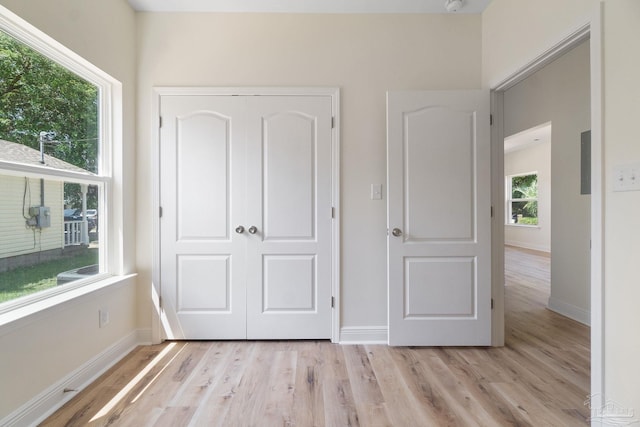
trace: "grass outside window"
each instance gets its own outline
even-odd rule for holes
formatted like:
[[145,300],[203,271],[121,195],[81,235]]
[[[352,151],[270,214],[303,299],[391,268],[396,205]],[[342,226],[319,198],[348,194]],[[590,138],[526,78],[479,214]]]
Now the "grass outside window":
[[0,303],[12,300],[57,286],[57,275],[62,272],[98,263],[98,248],[90,248],[84,253],[80,255],[58,259],[41,263],[31,266],[17,268],[4,272],[0,273]]

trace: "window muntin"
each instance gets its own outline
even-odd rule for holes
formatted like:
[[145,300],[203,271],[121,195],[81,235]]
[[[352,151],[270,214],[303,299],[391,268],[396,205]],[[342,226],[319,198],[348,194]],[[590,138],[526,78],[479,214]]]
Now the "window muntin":
[[[121,158],[121,119],[117,115],[121,110],[121,87],[120,83],[5,9],[0,6],[0,57],[0,97],[4,88],[15,80],[15,65],[19,59],[15,56],[29,51],[26,61],[32,69],[37,64],[56,76],[47,76],[44,86],[40,86],[41,98],[34,95],[37,89],[31,86],[31,97],[14,93],[0,102],[0,139],[12,138],[22,147],[35,151],[37,162],[21,154],[18,158],[0,155],[0,198],[12,199],[5,185],[8,181],[31,182],[31,196],[38,195],[25,205],[24,194],[18,197],[19,226],[30,233],[37,249],[41,248],[38,237],[47,231],[48,237],[55,236],[62,251],[68,242],[77,243],[79,239],[91,256],[83,259],[81,267],[93,267],[84,271],[92,273],[84,276],[71,276],[75,279],[26,296],[24,292],[14,297],[0,296],[0,314],[13,310],[121,272],[122,264],[120,246],[122,239],[107,232],[115,221],[121,221],[121,192],[113,189],[121,187],[120,170],[114,180],[111,167],[114,161]],[[96,210],[96,215],[80,215],[80,222],[73,225],[75,231],[69,231],[64,216],[65,208]],[[4,266],[0,249],[0,289],[15,286],[18,280],[2,273],[8,264],[5,255]],[[67,264],[60,262],[55,276],[66,271]],[[45,188],[45,202],[41,203],[40,188]],[[0,211],[0,228],[5,213]],[[31,100],[32,105],[25,105],[24,98]],[[23,88],[30,79],[21,81]],[[37,121],[38,114],[42,115],[43,120]],[[9,61],[8,55],[13,55],[13,62]],[[55,223],[55,231],[48,231]],[[4,243],[4,239],[0,239],[0,248]],[[42,109],[33,108],[37,103]],[[32,142],[35,134],[37,143]]]
[[506,176],[506,219],[507,224],[521,226],[538,226],[538,176],[537,172]]

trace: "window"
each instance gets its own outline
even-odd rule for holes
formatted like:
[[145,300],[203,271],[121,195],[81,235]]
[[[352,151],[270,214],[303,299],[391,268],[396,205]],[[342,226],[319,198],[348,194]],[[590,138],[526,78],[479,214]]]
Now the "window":
[[536,172],[524,174],[507,176],[506,178],[507,224],[523,226],[538,226],[538,176]]
[[121,216],[117,214],[121,199],[117,189],[120,185],[119,176],[114,176],[112,166],[119,157],[121,143],[116,131],[121,124],[115,113],[121,111],[121,88],[120,83],[5,9],[0,7],[0,314],[119,273],[120,259],[119,242],[109,231]]

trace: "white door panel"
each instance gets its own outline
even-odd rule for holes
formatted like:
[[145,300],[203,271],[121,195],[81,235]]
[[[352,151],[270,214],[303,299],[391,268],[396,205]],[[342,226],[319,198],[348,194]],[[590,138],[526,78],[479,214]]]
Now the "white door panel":
[[249,255],[251,265],[257,268],[249,270],[247,302],[247,335],[250,339],[287,338],[329,338],[331,334],[331,177],[331,103],[329,97],[261,97],[252,104],[253,117],[260,125],[251,127],[250,141],[260,141],[258,146],[248,152],[248,156],[256,159],[250,163],[259,166],[249,171],[248,182],[261,182],[263,185],[248,186],[256,192],[250,194],[249,222],[263,226],[253,237]]
[[405,153],[404,168],[411,173],[405,175],[405,189],[404,200],[406,204],[406,234],[415,240],[471,240],[475,238],[473,231],[474,219],[473,215],[474,201],[474,141],[470,137],[474,131],[474,112],[460,111],[442,107],[429,107],[405,114],[405,129],[410,130],[412,134],[428,135],[428,138],[415,138],[407,133],[403,140],[403,149]]
[[[215,113],[203,111],[176,118],[176,147],[177,177],[176,175],[178,240],[192,239],[203,240],[229,240],[228,210],[226,207],[229,200],[229,173],[231,153],[229,144],[231,136],[229,132],[231,119]],[[192,197],[194,184],[198,187],[198,191],[203,191],[202,185],[206,185],[206,197]]]
[[[332,154],[331,115],[331,98],[327,96],[171,96],[161,97],[161,112],[164,124],[161,130],[161,203],[164,213],[161,223],[161,274],[163,299],[170,327],[169,338],[188,339],[260,339],[331,338],[331,158]],[[245,227],[242,233],[235,231],[238,226]]]
[[169,96],[161,98],[161,110],[164,123],[160,133],[161,171],[161,205],[164,209],[161,224],[161,289],[165,311],[169,322],[167,334],[171,339],[244,338],[246,333],[246,287],[244,281],[233,281],[246,270],[246,239],[234,232],[231,220],[241,221],[244,208],[242,189],[245,185],[246,165],[241,160],[245,151],[240,100],[229,97],[212,97]]
[[315,187],[316,183],[315,168],[317,144],[315,133],[316,122],[315,117],[291,112],[283,112],[263,117],[262,152],[264,208],[264,239],[269,240],[314,239],[315,231]]
[[394,345],[490,345],[490,170],[488,93],[483,91],[390,92],[387,99],[388,153],[388,228],[389,344]]

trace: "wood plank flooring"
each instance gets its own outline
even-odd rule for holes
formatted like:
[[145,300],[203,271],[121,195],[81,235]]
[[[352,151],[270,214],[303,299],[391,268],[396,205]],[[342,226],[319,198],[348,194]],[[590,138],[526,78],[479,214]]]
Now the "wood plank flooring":
[[589,328],[545,309],[549,292],[549,258],[538,253],[506,248],[506,345],[502,348],[394,348],[382,345],[335,345],[324,341],[224,342],[168,342],[161,345],[139,347],[41,425],[50,426],[347,426],[587,426],[588,409],[583,404],[589,393]]

